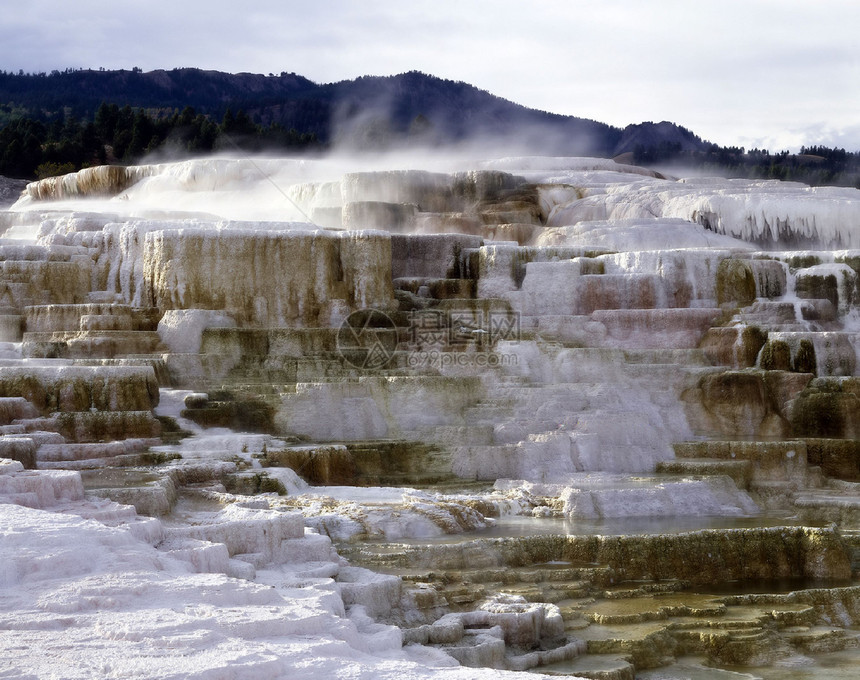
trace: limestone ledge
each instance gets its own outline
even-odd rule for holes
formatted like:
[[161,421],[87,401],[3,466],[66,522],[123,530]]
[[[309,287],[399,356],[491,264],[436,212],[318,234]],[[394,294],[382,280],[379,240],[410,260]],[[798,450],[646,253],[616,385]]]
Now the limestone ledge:
[[420,546],[397,545],[398,553],[386,555],[386,563],[390,565],[447,569],[473,569],[502,566],[515,567],[559,561],[582,567],[606,567],[594,572],[599,585],[641,580],[680,579],[695,585],[733,581],[778,579],[847,580],[852,576],[847,549],[836,530],[804,527],[769,527],[706,530],[673,534],[602,536],[570,536],[552,535],[478,540],[446,545]]
[[77,366],[69,365],[47,366],[21,366],[0,366],[0,397],[23,397],[44,415],[52,412],[127,411],[147,411],[157,406],[159,397],[158,384],[153,368],[145,366]]

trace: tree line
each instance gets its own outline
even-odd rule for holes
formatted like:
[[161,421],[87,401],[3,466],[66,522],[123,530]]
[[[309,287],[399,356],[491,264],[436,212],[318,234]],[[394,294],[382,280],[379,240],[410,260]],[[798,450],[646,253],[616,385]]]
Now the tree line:
[[682,150],[680,144],[663,142],[655,147],[635,146],[633,153],[634,164],[677,167],[733,178],[758,179],[771,179],[802,182],[811,186],[829,185],[860,188],[860,152],[849,152],[842,148],[831,148],[823,146],[803,146],[798,154],[792,154],[786,150],[775,153],[756,148],[748,151],[742,147],[721,147],[712,143],[700,151]]
[[[187,106],[183,110],[151,111],[102,102],[91,119],[78,118],[62,110],[48,120],[22,116],[12,117],[0,131],[0,175],[25,179],[38,179],[75,171],[84,167],[109,163],[135,163],[152,154],[160,154],[164,157],[185,157],[227,150],[254,152],[266,150],[309,150],[320,147],[316,134],[289,129],[276,122],[265,126],[255,123],[244,110],[233,111],[228,108],[219,123]],[[0,106],[0,112],[10,114],[10,106]]]

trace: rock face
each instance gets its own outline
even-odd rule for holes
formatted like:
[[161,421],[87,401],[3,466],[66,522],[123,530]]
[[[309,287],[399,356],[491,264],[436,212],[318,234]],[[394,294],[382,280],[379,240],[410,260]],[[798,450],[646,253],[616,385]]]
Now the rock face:
[[24,193],[27,198],[36,201],[94,197],[108,197],[117,195],[149,173],[143,168],[129,168],[121,166],[97,166],[62,176],[49,178],[28,184]]
[[211,309],[228,312],[241,326],[274,327],[323,327],[338,322],[351,311],[364,308],[390,309],[393,304],[390,236],[377,232],[346,232],[341,234],[321,232],[230,232],[213,235],[203,230],[148,232],[144,247],[144,295],[150,303],[162,310],[187,309]]
[[[115,519],[198,573],[294,586],[368,654],[393,654],[402,641],[420,643],[424,661],[522,671],[541,665],[596,675],[604,667],[589,656],[625,653],[608,664],[620,678],[686,654],[705,655],[712,664],[755,666],[798,654],[850,648],[859,610],[854,582],[860,545],[858,337],[860,290],[860,192],[758,182],[672,179],[598,160],[522,158],[421,170],[357,170],[329,161],[199,161],[134,168],[96,168],[33,185],[0,223],[0,451],[0,492],[17,505],[50,513],[61,501],[104,522]],[[744,585],[781,579],[796,585],[795,594],[716,596],[706,590],[727,581]],[[105,212],[74,212],[75,198],[107,197]],[[103,552],[111,540],[69,521],[67,525]],[[443,537],[478,529],[500,536],[444,543]],[[347,542],[337,548],[355,563],[346,567],[333,551],[331,539]],[[166,526],[137,519],[137,512],[163,517]],[[413,677],[433,677],[428,665]]]

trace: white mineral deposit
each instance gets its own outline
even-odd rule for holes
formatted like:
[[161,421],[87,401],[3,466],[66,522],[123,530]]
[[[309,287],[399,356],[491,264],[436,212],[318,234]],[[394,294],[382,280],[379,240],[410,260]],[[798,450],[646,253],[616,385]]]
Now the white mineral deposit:
[[0,678],[536,678],[538,673],[599,678],[855,678],[860,622],[860,191],[771,181],[673,177],[601,159],[524,157],[468,161],[412,158],[356,159],[203,159],[133,167],[103,166],[31,183],[0,221]]

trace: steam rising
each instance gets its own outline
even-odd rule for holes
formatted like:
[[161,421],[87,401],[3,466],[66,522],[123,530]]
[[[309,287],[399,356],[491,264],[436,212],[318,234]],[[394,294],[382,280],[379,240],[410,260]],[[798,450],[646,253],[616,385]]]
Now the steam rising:
[[342,151],[314,158],[236,157],[223,156],[125,168],[105,166],[33,183],[4,219],[7,238],[35,239],[44,211],[99,212],[130,218],[249,222],[271,229],[381,229],[403,233],[469,233],[488,239],[515,240],[524,245],[536,243],[542,229],[565,227],[596,220],[610,222],[663,218],[678,219],[764,247],[851,248],[860,246],[860,237],[852,226],[860,222],[860,191],[843,188],[811,188],[796,183],[708,178],[673,179],[643,168],[619,164],[607,159],[521,156],[479,160],[477,154],[492,150],[468,144],[455,150],[405,151],[372,154]]

